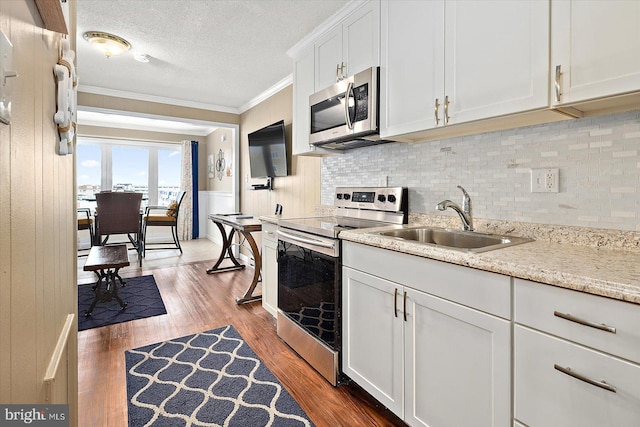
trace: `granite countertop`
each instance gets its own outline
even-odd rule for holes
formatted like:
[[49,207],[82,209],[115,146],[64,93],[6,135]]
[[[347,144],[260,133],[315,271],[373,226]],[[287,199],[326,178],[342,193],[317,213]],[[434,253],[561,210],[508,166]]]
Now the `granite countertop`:
[[[580,227],[536,224],[484,219],[473,219],[478,232],[529,237],[535,241],[485,252],[475,253],[437,247],[371,234],[375,232],[420,225],[425,226],[449,228],[460,228],[459,219],[454,216],[409,213],[409,225],[343,231],[338,235],[341,239],[400,252],[507,275],[629,302],[640,304],[640,232],[584,228]],[[329,215],[333,213],[334,207],[321,206],[316,208],[316,214]],[[260,220],[276,223],[282,216],[261,216]]]
[[473,253],[431,246],[372,234],[373,232],[396,228],[400,226],[391,226],[372,229],[349,230],[340,232],[341,239],[368,245],[502,274],[634,303],[640,304],[640,251],[615,249],[604,247],[559,243],[547,240],[540,240],[480,253]]
[[268,222],[274,224],[278,224],[279,219],[280,220],[284,220],[300,218],[307,218],[311,217],[316,216],[318,216],[313,214],[301,215],[295,215],[291,216],[281,215],[277,215],[273,214],[275,215],[262,215],[258,217],[259,220],[263,222]]

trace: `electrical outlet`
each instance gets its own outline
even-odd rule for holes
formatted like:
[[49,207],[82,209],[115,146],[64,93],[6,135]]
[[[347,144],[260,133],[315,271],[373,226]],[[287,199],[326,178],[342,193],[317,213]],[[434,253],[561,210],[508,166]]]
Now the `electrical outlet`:
[[556,193],[559,192],[559,169],[555,168],[556,169],[548,169],[545,173],[545,187],[547,192],[552,192]]
[[540,192],[547,193],[551,192],[555,193],[559,192],[559,168],[539,168],[537,169],[531,169],[531,193]]

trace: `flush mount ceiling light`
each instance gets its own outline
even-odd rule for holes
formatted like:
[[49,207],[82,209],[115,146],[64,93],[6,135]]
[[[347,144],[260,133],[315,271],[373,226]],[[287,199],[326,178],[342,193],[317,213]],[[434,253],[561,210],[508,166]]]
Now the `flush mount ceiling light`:
[[108,57],[120,55],[130,49],[131,45],[128,41],[118,36],[109,33],[97,31],[89,31],[84,33],[83,37],[96,49]]

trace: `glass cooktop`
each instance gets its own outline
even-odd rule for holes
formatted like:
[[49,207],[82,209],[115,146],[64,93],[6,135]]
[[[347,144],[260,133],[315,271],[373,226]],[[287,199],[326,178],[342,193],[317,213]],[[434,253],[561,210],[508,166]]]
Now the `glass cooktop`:
[[284,220],[280,220],[277,224],[281,227],[333,238],[337,238],[340,231],[348,229],[356,229],[378,227],[390,224],[386,222],[356,218],[333,216],[320,216],[318,217],[299,218]]

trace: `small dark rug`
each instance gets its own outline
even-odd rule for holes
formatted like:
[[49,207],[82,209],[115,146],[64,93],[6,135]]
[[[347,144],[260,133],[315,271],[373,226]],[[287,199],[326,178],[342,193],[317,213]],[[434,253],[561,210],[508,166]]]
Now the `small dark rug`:
[[125,286],[118,289],[118,294],[127,305],[126,309],[122,310],[115,298],[108,302],[98,302],[91,315],[86,318],[84,314],[91,304],[95,296],[93,288],[94,284],[80,285],[78,289],[78,330],[81,331],[89,329],[159,315],[166,314],[166,310],[162,299],[153,276],[148,275],[132,278],[125,278]]
[[245,342],[232,325],[216,329],[126,351],[128,411],[129,426],[200,426],[204,425],[240,427],[285,426],[313,426],[303,410]]

